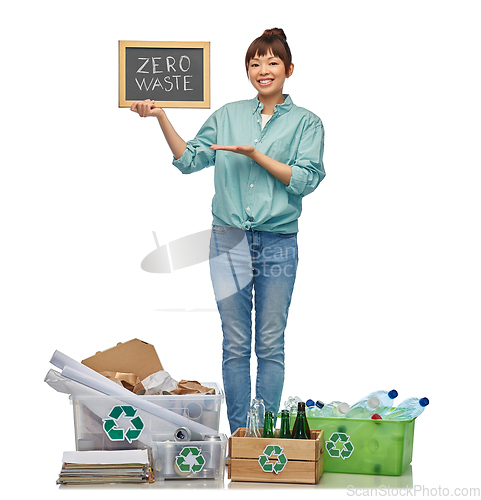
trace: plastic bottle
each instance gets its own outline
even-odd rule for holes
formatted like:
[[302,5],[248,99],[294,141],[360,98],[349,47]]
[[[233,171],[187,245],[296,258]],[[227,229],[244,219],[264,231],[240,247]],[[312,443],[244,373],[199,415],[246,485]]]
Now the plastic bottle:
[[306,416],[309,417],[319,417],[320,415],[321,410],[324,406],[324,403],[321,401],[317,401],[316,403],[311,399],[310,399],[306,401],[307,410],[306,411]]
[[394,389],[389,391],[381,390],[373,392],[367,395],[366,398],[372,397],[373,396],[379,398],[380,404],[375,412],[382,416],[390,411],[394,405],[394,399],[398,396],[398,392]]
[[300,397],[296,396],[289,396],[286,402],[285,400],[284,406],[289,412],[291,416],[293,416],[297,414],[297,409],[298,403],[302,401]]
[[374,413],[378,413],[378,407],[380,406],[380,402],[378,398],[374,396],[370,396],[372,397],[362,399],[355,403],[351,406],[349,411],[346,415],[346,418],[359,418],[357,419],[370,418]]
[[330,403],[325,405],[324,405],[320,412],[319,417],[344,417],[348,412],[350,408],[348,404],[344,402],[334,401]]
[[409,420],[413,419],[417,417],[423,412],[425,408],[429,403],[428,398],[424,397],[420,399],[413,397],[405,400],[401,402],[398,406],[394,408],[383,417],[384,420]]

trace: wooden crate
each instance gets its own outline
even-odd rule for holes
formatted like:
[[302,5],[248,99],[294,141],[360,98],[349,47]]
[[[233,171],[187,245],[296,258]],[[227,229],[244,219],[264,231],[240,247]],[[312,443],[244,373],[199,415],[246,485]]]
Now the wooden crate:
[[[228,478],[234,481],[303,483],[315,484],[319,481],[324,469],[324,436],[322,430],[311,430],[311,439],[307,440],[268,438],[245,438],[245,428],[239,428],[229,439],[229,449]],[[266,459],[268,454],[270,459]]]

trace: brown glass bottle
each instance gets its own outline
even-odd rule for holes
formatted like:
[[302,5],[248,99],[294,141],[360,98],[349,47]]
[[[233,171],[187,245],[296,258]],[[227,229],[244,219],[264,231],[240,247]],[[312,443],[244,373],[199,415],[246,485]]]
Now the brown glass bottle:
[[296,421],[296,426],[292,436],[293,439],[309,439],[310,437],[308,434],[306,427],[307,423],[307,418],[305,412],[306,411],[298,410],[298,413]]
[[305,404],[304,402],[300,402],[298,403],[298,407],[297,416],[294,425],[292,433],[292,435],[293,439],[295,434],[297,431],[297,427],[300,413],[303,413],[304,417],[305,427],[307,438],[308,439],[310,439],[310,430],[307,418],[305,412]]

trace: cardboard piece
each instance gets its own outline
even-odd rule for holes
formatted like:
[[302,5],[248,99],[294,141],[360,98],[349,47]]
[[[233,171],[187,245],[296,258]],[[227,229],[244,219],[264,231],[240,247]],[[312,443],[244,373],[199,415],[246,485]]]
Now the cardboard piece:
[[176,389],[171,391],[170,390],[171,394],[181,395],[198,394],[200,393],[205,394],[215,394],[215,389],[206,387],[201,385],[198,381],[181,380],[178,384]]
[[155,350],[154,346],[138,339],[134,339],[124,343],[118,343],[116,346],[106,350],[98,352],[93,356],[82,360],[82,364],[94,370],[99,373],[109,371],[128,373],[134,374],[142,380],[154,373],[163,369],[162,365]]

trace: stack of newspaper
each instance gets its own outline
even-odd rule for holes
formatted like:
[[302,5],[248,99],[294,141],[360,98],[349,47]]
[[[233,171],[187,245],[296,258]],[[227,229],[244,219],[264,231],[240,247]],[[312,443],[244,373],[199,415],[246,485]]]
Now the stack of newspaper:
[[80,451],[64,452],[63,457],[63,465],[58,479],[56,484],[89,484],[124,483],[148,483],[153,482],[152,467],[149,458],[148,450],[144,449],[136,450],[96,451]]

